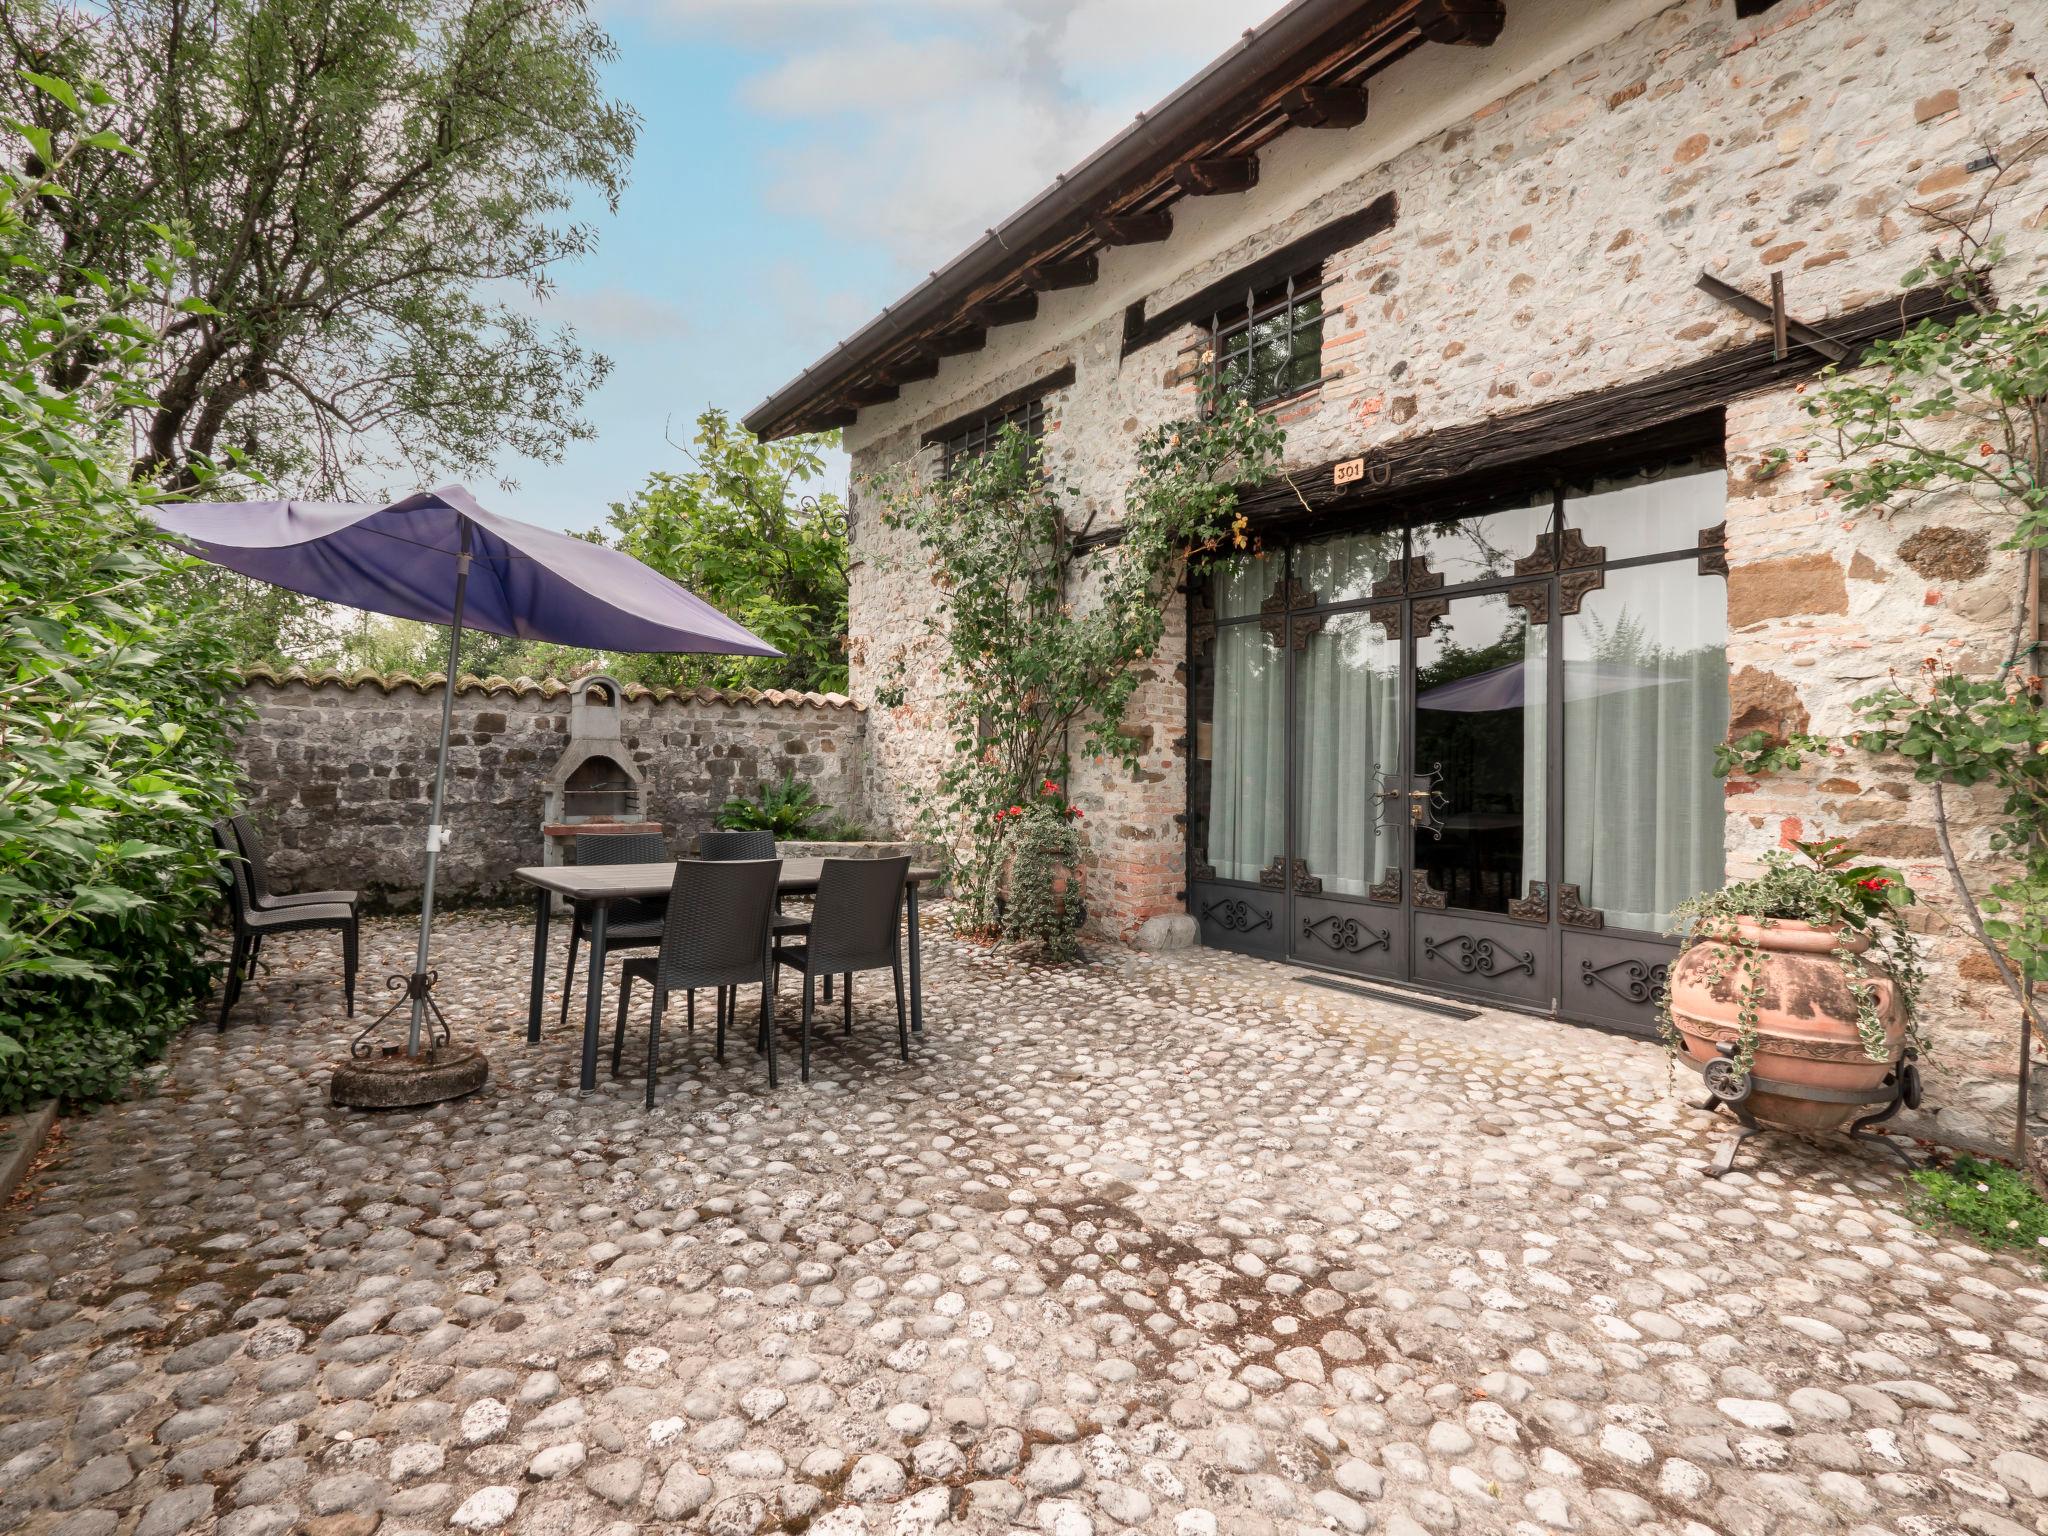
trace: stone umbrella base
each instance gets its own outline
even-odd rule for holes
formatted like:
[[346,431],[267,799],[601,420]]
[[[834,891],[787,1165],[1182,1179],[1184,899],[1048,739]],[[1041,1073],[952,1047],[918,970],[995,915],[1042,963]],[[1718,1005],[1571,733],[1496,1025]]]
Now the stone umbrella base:
[[451,1045],[426,1049],[416,1058],[395,1050],[393,1054],[351,1059],[336,1065],[330,1084],[330,1098],[333,1105],[366,1109],[412,1107],[460,1098],[482,1087],[488,1078],[488,1058],[476,1047]]

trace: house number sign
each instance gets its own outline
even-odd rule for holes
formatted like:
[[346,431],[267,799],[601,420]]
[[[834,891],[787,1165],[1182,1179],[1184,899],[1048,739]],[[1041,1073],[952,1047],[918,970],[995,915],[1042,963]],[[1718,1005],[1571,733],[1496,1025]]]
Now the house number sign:
[[1357,482],[1364,478],[1364,457],[1338,462],[1334,467],[1333,480],[1334,485],[1341,486]]

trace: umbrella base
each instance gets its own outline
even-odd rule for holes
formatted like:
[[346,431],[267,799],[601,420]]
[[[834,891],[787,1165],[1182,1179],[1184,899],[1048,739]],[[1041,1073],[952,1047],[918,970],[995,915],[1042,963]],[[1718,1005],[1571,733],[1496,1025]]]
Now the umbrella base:
[[353,1057],[336,1065],[330,1084],[330,1100],[335,1106],[365,1109],[415,1107],[459,1098],[482,1088],[488,1077],[488,1061],[480,1049],[466,1046],[443,1046],[428,1049],[416,1057],[398,1053],[368,1058]]

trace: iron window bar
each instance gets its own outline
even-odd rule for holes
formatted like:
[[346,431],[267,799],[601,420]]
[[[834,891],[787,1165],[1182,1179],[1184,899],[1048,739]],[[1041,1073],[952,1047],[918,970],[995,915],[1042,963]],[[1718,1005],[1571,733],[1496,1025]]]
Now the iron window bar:
[[1243,304],[1215,314],[1210,323],[1210,366],[1212,379],[1237,389],[1256,406],[1266,404],[1309,388],[1322,378],[1323,293],[1326,285],[1320,266],[1292,275],[1283,283],[1262,289],[1247,289]]
[[961,465],[986,453],[995,445],[1005,427],[1014,426],[1032,438],[1042,438],[1045,430],[1045,397],[1037,396],[1002,411],[986,413],[954,435],[943,440],[941,478],[950,480]]

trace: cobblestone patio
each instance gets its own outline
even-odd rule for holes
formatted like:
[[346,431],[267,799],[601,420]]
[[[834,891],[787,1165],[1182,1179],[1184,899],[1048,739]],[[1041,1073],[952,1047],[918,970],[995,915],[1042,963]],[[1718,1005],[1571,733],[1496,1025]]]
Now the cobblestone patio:
[[[750,1049],[713,1065],[706,1039],[672,1032],[657,1112],[630,1078],[579,1097],[572,1032],[524,1046],[525,927],[481,916],[445,926],[442,994],[457,1021],[485,1021],[494,1079],[478,1098],[429,1111],[356,1116],[325,1106],[324,1067],[346,1043],[331,941],[283,942],[224,1037],[196,1029],[177,1044],[156,1095],[66,1122],[60,1149],[0,1220],[0,1527],[71,1535],[479,1530],[621,1532],[662,1522],[719,1533],[968,1530],[1213,1533],[1514,1531],[2048,1533],[2048,1286],[2038,1269],[1913,1229],[1885,1164],[1773,1139],[1721,1184],[1697,1175],[1719,1132],[1672,1094],[1653,1048],[1520,1018],[1459,1022],[1303,985],[1281,968],[1208,952],[1043,972],[937,938],[929,942],[927,1033],[906,1068],[872,982],[857,1035],[823,1043],[815,1082],[770,1092]],[[365,978],[408,968],[408,929],[382,922],[366,930]]]

